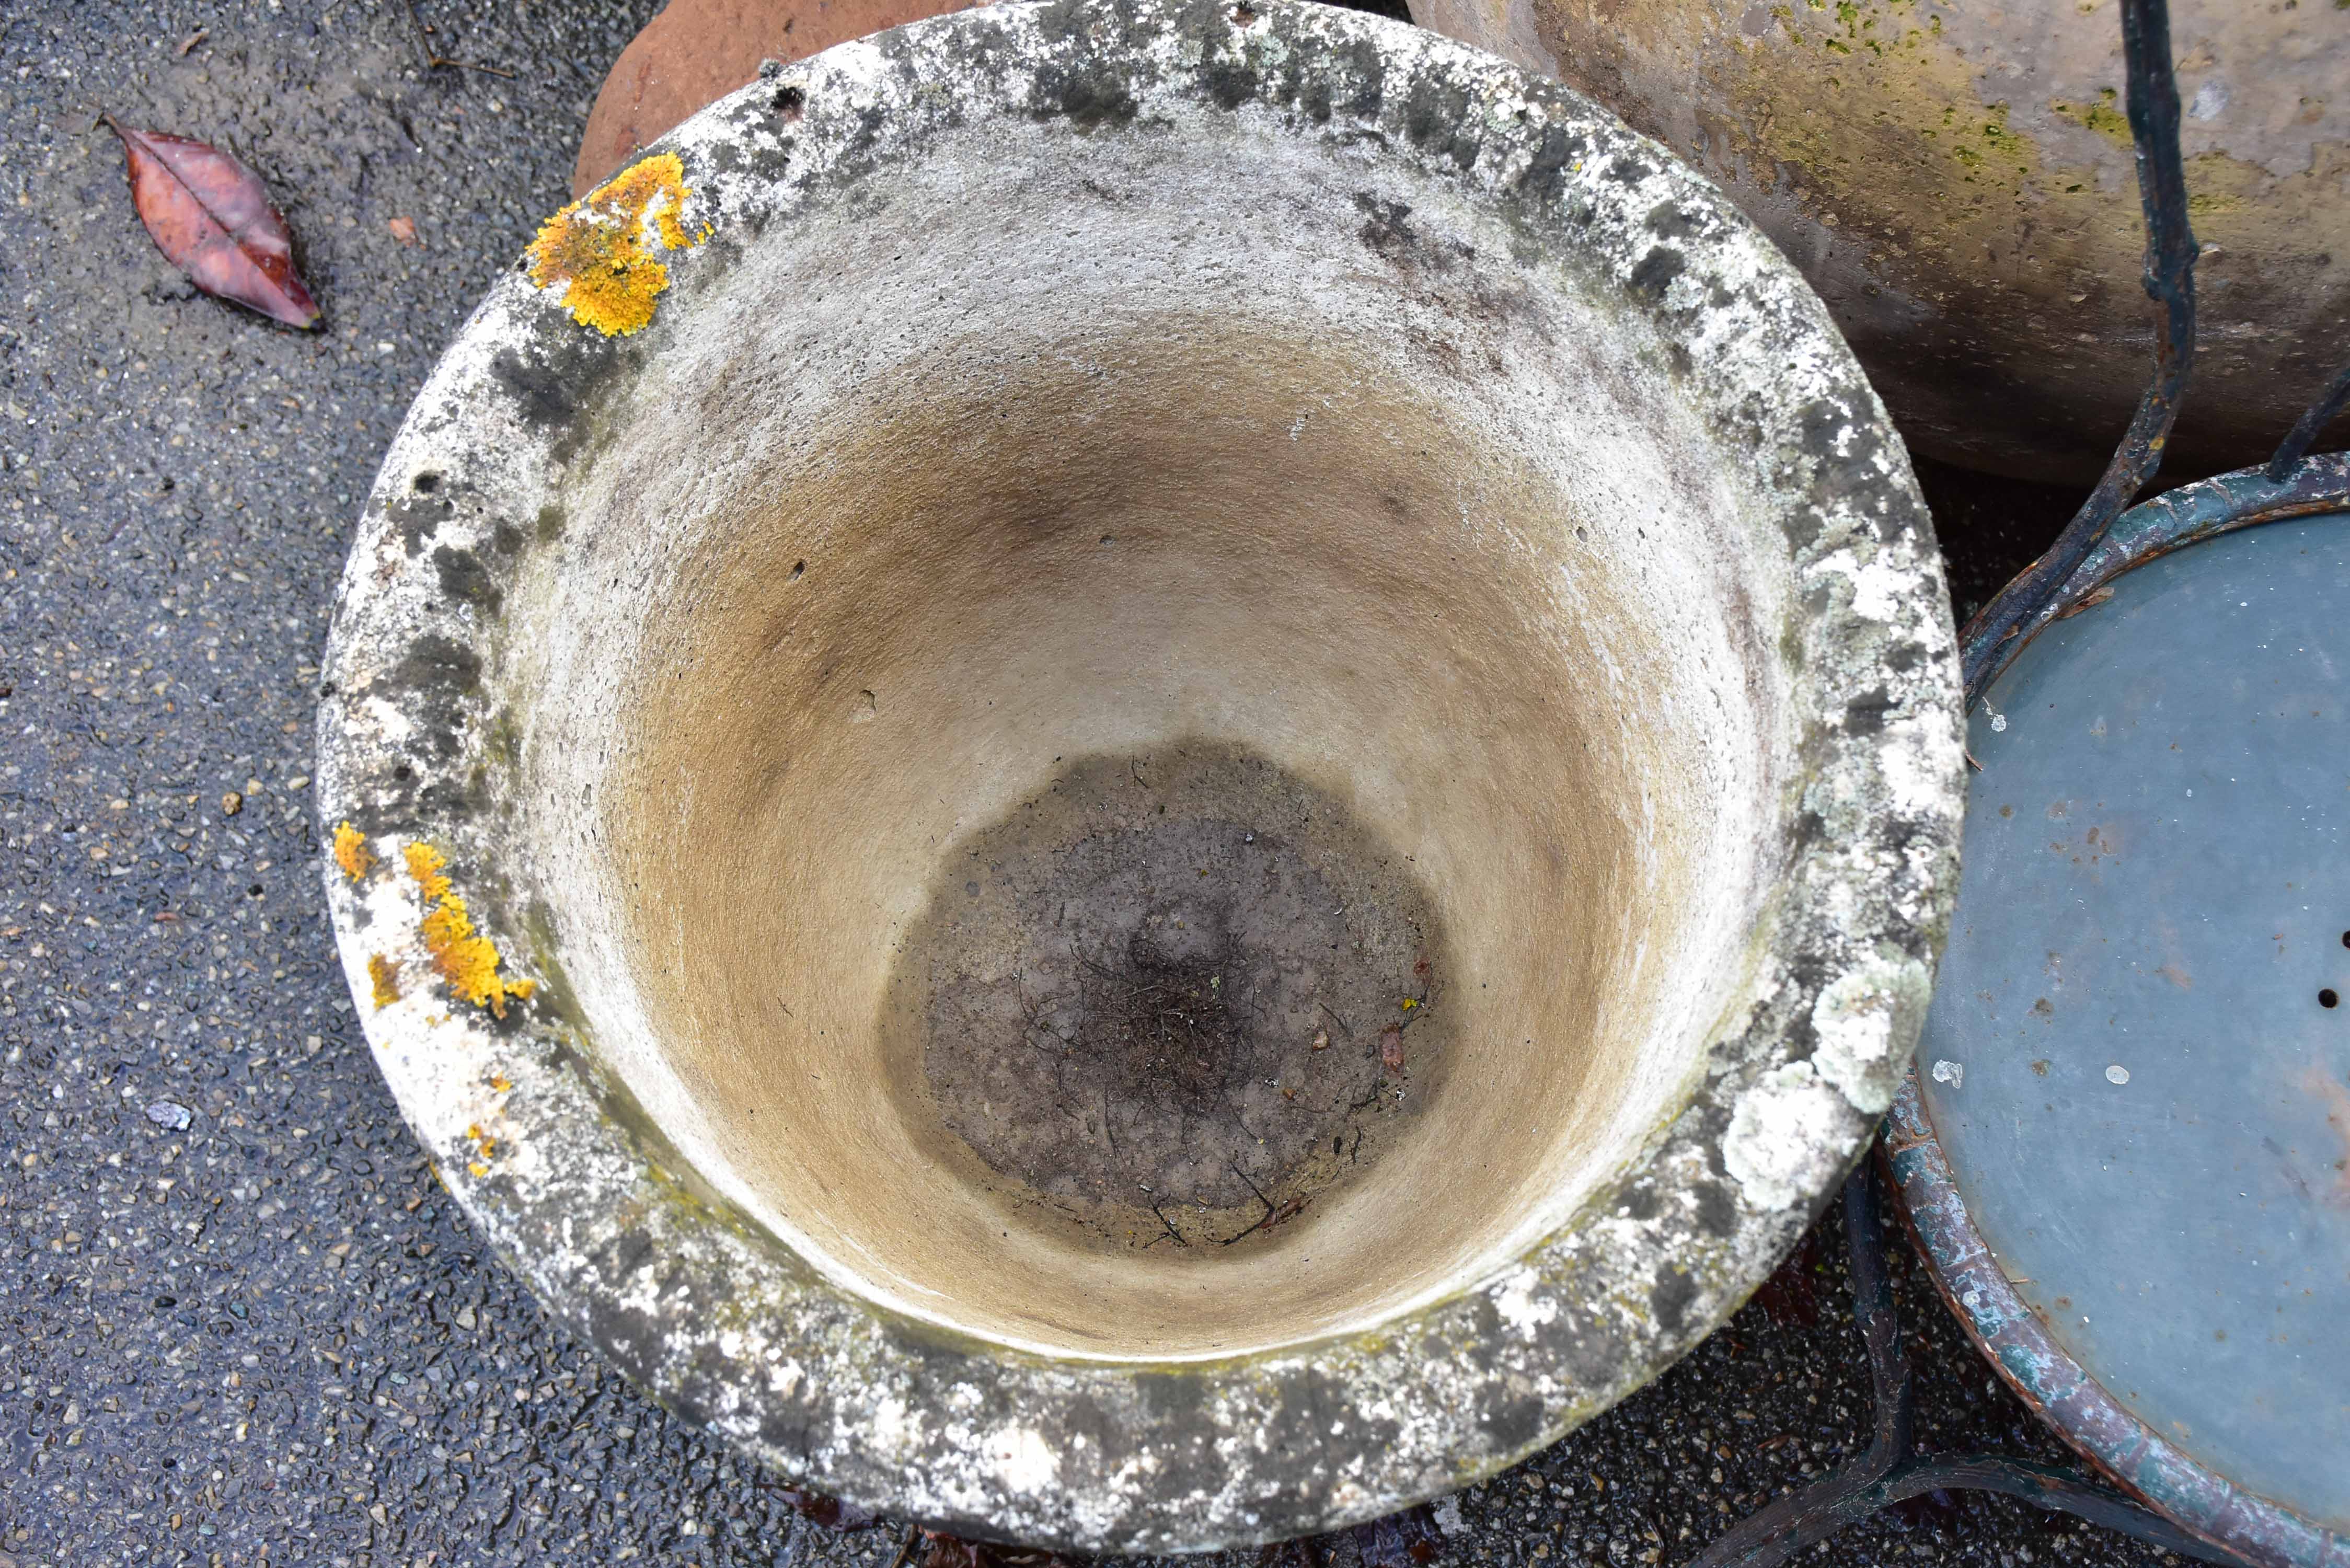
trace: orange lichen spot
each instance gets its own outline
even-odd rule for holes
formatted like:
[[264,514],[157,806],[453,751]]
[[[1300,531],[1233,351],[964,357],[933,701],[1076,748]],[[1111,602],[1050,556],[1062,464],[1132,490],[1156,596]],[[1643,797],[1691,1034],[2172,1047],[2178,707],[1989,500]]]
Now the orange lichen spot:
[[374,1006],[379,1010],[395,1002],[400,998],[397,983],[400,964],[381,953],[369,956],[368,971],[371,983]]
[[352,882],[360,881],[376,862],[376,857],[363,834],[346,820],[336,828],[333,844],[333,854],[336,864]]
[[420,933],[437,970],[461,1000],[487,1008],[494,1016],[504,1019],[507,999],[524,1000],[535,992],[536,981],[500,975],[500,957],[492,940],[474,932],[464,900],[454,893],[445,870],[446,857],[429,845],[412,842],[403,850],[407,868],[431,906],[420,923]]
[[442,872],[447,863],[445,857],[426,843],[415,842],[408,845],[403,853],[406,867],[428,900],[438,899],[447,895],[451,888],[451,881]]
[[631,334],[651,323],[657,296],[669,286],[669,272],[651,249],[654,240],[668,250],[681,251],[705,240],[711,229],[687,230],[682,211],[691,194],[679,157],[665,152],[641,160],[546,221],[527,252],[531,277],[539,287],[562,290],[560,300],[576,320],[609,337]]
[[490,1080],[490,1085],[494,1092],[503,1094],[510,1091],[513,1086],[512,1082],[502,1074],[494,1074]]
[[479,1160],[469,1161],[468,1168],[471,1174],[477,1179],[484,1178],[490,1173],[488,1165]]

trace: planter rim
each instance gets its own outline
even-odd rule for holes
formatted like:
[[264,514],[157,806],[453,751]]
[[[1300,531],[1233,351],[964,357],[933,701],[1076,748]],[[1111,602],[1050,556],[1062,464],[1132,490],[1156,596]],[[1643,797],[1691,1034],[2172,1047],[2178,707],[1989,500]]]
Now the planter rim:
[[[1055,0],[962,11],[839,47],[766,76],[690,119],[618,178],[682,174],[685,229],[642,330],[611,337],[577,320],[524,266],[502,275],[420,393],[368,501],[338,601],[322,688],[317,789],[330,914],[359,1019],[404,1115],[461,1208],[557,1318],[595,1344],[651,1397],[813,1490],[974,1535],[1092,1551],[1191,1551],[1328,1530],[1451,1490],[1503,1468],[1637,1388],[1734,1312],[1832,1194],[1887,1108],[1918,1033],[1953,893],[1963,788],[1954,643],[1937,552],[1901,442],[1819,301],[1791,265],[1706,182],[1575,92],[1409,26],[1293,0]],[[660,353],[665,313],[724,282],[733,254],[775,239],[779,218],[917,158],[936,135],[994,117],[1064,125],[1072,136],[1223,116],[1266,140],[1352,136],[1499,209],[1690,351],[1677,380],[1780,519],[1794,591],[1785,660],[1804,772],[1757,955],[1684,1101],[1565,1223],[1482,1282],[1357,1334],[1225,1358],[1151,1365],[1055,1357],[985,1344],[879,1307],[837,1285],[705,1186],[594,1060],[541,914],[509,898],[481,777],[513,756],[481,683],[496,653],[496,600],[449,563],[452,546],[526,553],[552,488],[589,438],[597,401]],[[452,994],[419,932],[435,900],[452,900],[495,954]]]

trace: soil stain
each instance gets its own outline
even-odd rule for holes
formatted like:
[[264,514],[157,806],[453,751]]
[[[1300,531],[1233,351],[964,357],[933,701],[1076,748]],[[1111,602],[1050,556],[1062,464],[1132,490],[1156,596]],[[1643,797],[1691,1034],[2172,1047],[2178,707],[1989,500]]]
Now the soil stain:
[[1432,907],[1408,863],[1360,829],[1339,802],[1270,763],[1223,748],[1197,744],[1144,755],[1089,758],[1067,767],[1043,794],[959,843],[898,957],[888,1022],[894,1056],[919,1055],[925,1102],[907,1109],[962,1146],[1000,1199],[1033,1221],[1052,1215],[1118,1247],[1221,1250],[1309,1220],[1316,1196],[1363,1173],[1406,1132],[1440,1085],[1448,1052],[1442,980],[1450,965]]

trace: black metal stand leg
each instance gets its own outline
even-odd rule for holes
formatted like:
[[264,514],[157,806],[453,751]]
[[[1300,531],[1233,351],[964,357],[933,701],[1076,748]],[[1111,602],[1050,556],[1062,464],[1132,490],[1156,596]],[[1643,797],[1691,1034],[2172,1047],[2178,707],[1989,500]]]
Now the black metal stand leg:
[[2272,482],[2282,482],[2314,443],[2326,426],[2350,405],[2350,366],[2345,366],[2314,402],[2276,451],[2266,468],[2266,476]]
[[1873,1161],[1864,1161],[1845,1184],[1842,1204],[1848,1241],[1855,1314],[1868,1354],[1874,1390],[1875,1432],[1866,1454],[1798,1492],[1775,1501],[1717,1539],[1688,1568],[1776,1568],[1846,1526],[1905,1500],[1936,1490],[1977,1490],[2004,1493],[2051,1510],[2064,1511],[2186,1557],[2242,1568],[2241,1560],[2067,1468],[1992,1455],[1919,1456],[1913,1451],[1914,1418],[1911,1370],[1904,1349],[1879,1226],[1879,1200]]

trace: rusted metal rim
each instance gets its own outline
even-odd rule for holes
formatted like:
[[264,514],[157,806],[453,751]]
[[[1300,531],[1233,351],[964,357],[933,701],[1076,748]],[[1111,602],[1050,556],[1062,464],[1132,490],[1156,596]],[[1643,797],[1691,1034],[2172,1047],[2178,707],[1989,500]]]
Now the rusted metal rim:
[[2178,487],[2129,508],[2095,542],[2051,598],[2002,639],[1978,620],[1966,628],[1965,667],[1982,670],[1978,697],[2047,626],[2078,609],[2090,594],[2130,570],[2161,556],[2215,536],[2262,524],[2350,508],[2350,452],[2300,458],[2281,468],[2274,464],[2235,471]]
[[2139,1420],[2072,1358],[2009,1282],[1969,1213],[1924,1107],[1913,1070],[1887,1118],[1880,1143],[1906,1222],[1945,1301],[1976,1345],[2017,1395],[2081,1456],[2127,1493],[2199,1538],[2263,1568],[2350,1568],[2350,1542],[2208,1469]]

